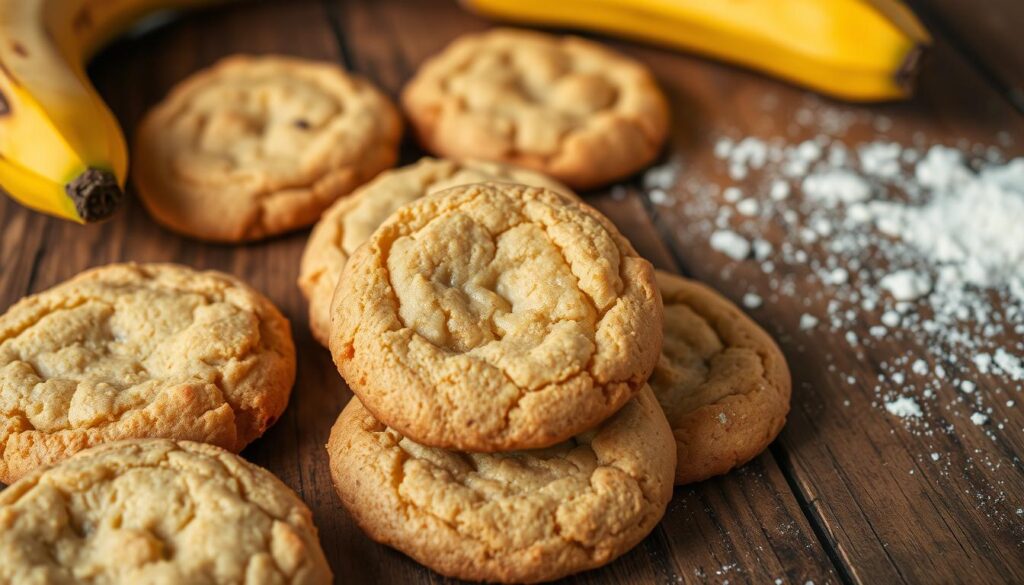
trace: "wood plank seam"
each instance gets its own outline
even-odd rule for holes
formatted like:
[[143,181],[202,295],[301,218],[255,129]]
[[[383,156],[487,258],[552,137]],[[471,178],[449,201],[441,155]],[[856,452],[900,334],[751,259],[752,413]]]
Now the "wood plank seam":
[[825,551],[837,572],[840,581],[846,585],[852,585],[857,582],[854,578],[847,564],[840,555],[835,540],[829,537],[824,524],[819,514],[815,511],[813,503],[801,489],[791,469],[792,465],[784,448],[777,441],[769,446],[769,450],[778,462],[781,472],[819,543]]
[[328,26],[337,45],[339,55],[342,66],[347,70],[354,72],[358,72],[353,55],[352,49],[349,45],[342,30],[342,21],[339,3],[328,0],[320,0],[327,17]]

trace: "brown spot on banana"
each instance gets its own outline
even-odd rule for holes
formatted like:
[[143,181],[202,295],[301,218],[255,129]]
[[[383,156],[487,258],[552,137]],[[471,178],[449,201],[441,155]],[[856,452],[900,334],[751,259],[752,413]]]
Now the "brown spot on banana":
[[11,48],[14,53],[21,57],[27,57],[28,53],[27,49],[21,43],[17,41],[13,41],[11,44]]
[[119,206],[123,197],[123,193],[115,176],[109,171],[89,168],[73,180],[65,185],[65,191],[72,200],[81,219],[88,223],[102,220],[110,217]]
[[1,90],[0,93],[0,117],[7,116],[11,114],[11,110],[9,102]]
[[87,4],[82,6],[73,16],[71,22],[72,30],[78,34],[84,33],[92,29],[94,23],[93,22],[92,14],[88,5]]

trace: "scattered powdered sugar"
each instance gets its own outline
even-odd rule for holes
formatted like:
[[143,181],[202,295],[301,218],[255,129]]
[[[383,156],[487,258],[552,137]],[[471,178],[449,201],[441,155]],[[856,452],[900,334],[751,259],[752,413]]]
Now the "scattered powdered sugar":
[[[819,350],[838,380],[867,389],[871,405],[926,442],[920,458],[948,473],[955,458],[926,447],[931,437],[979,432],[995,443],[1008,432],[1024,432],[1005,412],[1021,402],[1015,395],[1024,391],[1024,158],[1007,159],[999,147],[959,142],[955,145],[929,144],[917,133],[909,143],[887,140],[848,144],[842,134],[863,120],[847,110],[815,107],[796,111],[788,136],[801,136],[812,126],[819,134],[798,141],[787,137],[725,136],[715,140],[713,152],[722,172],[709,177],[693,172],[681,173],[678,160],[663,166],[676,169],[679,181],[673,187],[659,186],[669,199],[660,203],[658,213],[675,214],[670,224],[683,245],[707,246],[720,255],[718,282],[741,281],[744,306],[751,309],[781,303],[798,307],[796,320],[780,324],[783,343],[794,343],[794,328],[808,338],[825,340]],[[962,463],[1010,472],[1020,464],[999,451],[976,450]],[[1007,493],[994,486],[991,493],[977,495],[978,504],[1005,521]],[[842,362],[873,364],[878,379],[865,379],[861,368],[854,377],[839,369]],[[889,125],[871,119],[876,131],[885,132]]]
[[[1002,338],[1024,339],[1024,159],[1001,160],[996,150],[985,149],[985,159],[973,159],[960,149],[936,144],[928,148],[878,140],[852,147],[823,135],[793,144],[780,139],[721,138],[713,148],[736,183],[721,186],[726,205],[714,204],[716,187],[691,181],[683,186],[697,196],[688,205],[688,215],[706,216],[710,247],[736,261],[757,261],[762,271],[773,276],[783,267],[807,266],[825,288],[826,314],[804,313],[798,323],[803,331],[823,323],[843,336],[852,348],[865,343],[851,329],[864,324],[873,338],[884,339],[895,331],[926,341],[933,360],[957,362],[958,355],[972,361],[980,374],[998,374],[1014,382],[1024,381],[1024,343],[1003,347]],[[789,269],[770,281],[775,294],[795,294],[797,283]],[[947,365],[921,371],[922,356],[904,356],[920,376],[946,377]],[[787,236],[781,245],[769,243],[764,235],[780,227]],[[969,372],[962,372],[952,381],[963,389]],[[884,364],[894,378],[901,363]],[[753,191],[743,187],[753,181],[764,186]]]

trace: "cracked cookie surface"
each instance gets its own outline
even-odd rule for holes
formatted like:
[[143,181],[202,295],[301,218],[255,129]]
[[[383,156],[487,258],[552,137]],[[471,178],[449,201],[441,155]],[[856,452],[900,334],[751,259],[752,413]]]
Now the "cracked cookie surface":
[[235,242],[258,239],[312,224],[331,203],[395,163],[401,131],[400,117],[391,102],[367,81],[351,76],[333,64],[281,57],[253,57],[231,56],[183,81],[142,120],[133,153],[133,177],[142,202],[157,221],[177,232],[204,240]]
[[456,159],[479,158],[508,162],[541,171],[576,189],[591,188],[634,173],[655,159],[668,134],[668,104],[649,71],[641,64],[600,45],[575,37],[562,37],[524,30],[499,29],[461,37],[423,65],[401,94],[403,106],[424,147],[436,154]]
[[643,386],[658,359],[662,334],[662,307],[652,268],[606,218],[593,209],[548,189],[495,183],[455,187],[418,200],[394,213],[348,261],[333,299],[330,347],[340,372],[363,403],[379,419],[422,444],[474,452],[546,447],[586,430],[612,414]]
[[168,264],[114,264],[85,272],[57,286],[21,300],[0,317],[0,481],[10,482],[37,467],[49,464],[95,444],[126,438],[159,437],[204,441],[237,451],[262,434],[284,411],[295,376],[295,351],[288,322],[268,299],[229,275]]
[[665,412],[677,443],[676,484],[686,484],[724,473],[751,460],[766,448],[782,429],[789,409],[791,388],[790,374],[784,356],[769,335],[732,303],[712,290],[695,282],[666,272],[656,271],[664,305],[664,342],[661,357],[649,382]]
[[424,158],[415,164],[384,172],[349,196],[339,200],[326,211],[314,228],[303,253],[298,284],[309,302],[309,315],[310,327],[315,338],[325,346],[329,344],[330,303],[343,267],[353,252],[398,208],[424,196],[453,186],[492,181],[547,187],[571,196],[567,188],[538,173],[499,163],[476,161],[457,162],[440,159]]
[[672,495],[674,447],[669,427],[649,388],[644,388],[615,415],[589,432],[543,450],[483,454],[463,453],[422,446],[376,420],[357,398],[352,399],[335,424],[327,446],[334,485],[347,509],[371,538],[398,549],[439,573],[464,579],[509,582],[545,581],[604,565],[639,543],[659,522]]
[[294,492],[265,470],[219,448],[194,442],[153,439],[115,442],[87,450],[55,466],[34,471],[0,493],[0,582],[45,584],[86,583],[101,585],[148,583],[270,584],[323,585],[331,583],[331,573],[322,552],[310,511]]

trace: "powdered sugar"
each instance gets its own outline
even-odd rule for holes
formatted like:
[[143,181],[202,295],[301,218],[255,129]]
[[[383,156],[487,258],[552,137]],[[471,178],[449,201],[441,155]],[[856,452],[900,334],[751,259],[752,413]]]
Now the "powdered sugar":
[[[877,417],[888,418],[920,438],[924,447],[919,458],[947,471],[955,458],[940,453],[941,435],[966,433],[997,441],[1006,433],[1024,431],[1005,412],[1021,403],[1016,395],[1024,390],[1024,159],[1007,160],[999,149],[988,145],[933,145],[916,136],[912,143],[884,140],[850,144],[830,134],[855,123],[839,112],[826,125],[821,108],[806,114],[823,134],[792,142],[780,137],[729,137],[716,141],[715,156],[722,162],[712,177],[689,172],[668,192],[672,199],[658,213],[672,213],[677,238],[683,246],[708,246],[725,256],[715,260],[717,283],[735,282],[740,295],[757,295],[759,311],[768,317],[788,351],[800,351],[805,343],[821,344],[814,351],[845,386],[862,388]],[[1013,468],[999,451],[974,450],[968,464],[993,470]],[[993,507],[1006,494],[996,488],[977,502],[1005,518],[1004,507]],[[865,379],[861,364],[871,364],[878,377]],[[779,304],[796,308],[792,319],[777,311]],[[817,396],[810,385],[804,390],[811,405]],[[841,363],[857,364],[857,369],[844,373]]]
[[911,270],[901,270],[886,275],[880,280],[879,285],[881,289],[889,292],[896,301],[911,301],[916,300],[927,294],[931,288],[931,282],[927,274]]
[[741,260],[747,257],[750,252],[751,246],[748,240],[736,233],[730,230],[719,230],[712,234],[710,240],[710,244],[712,248],[725,254],[735,260]]
[[[727,165],[730,176],[757,180],[759,172],[766,180],[764,192],[749,192],[738,184],[722,185],[726,206],[697,209],[710,214],[715,229],[708,235],[711,248],[739,262],[753,258],[767,274],[783,266],[809,265],[814,277],[832,293],[826,315],[808,313],[800,318],[800,329],[814,328],[820,320],[842,334],[852,348],[863,343],[851,329],[864,323],[872,337],[882,339],[896,330],[927,337],[940,367],[958,351],[969,352],[980,374],[1001,373],[1013,381],[1024,380],[1024,345],[1001,347],[991,341],[1005,334],[1024,335],[1024,158],[1006,162],[972,161],[959,149],[938,145],[923,149],[888,141],[869,142],[852,148],[823,136],[793,144],[751,137],[719,140],[714,151]],[[759,235],[779,224],[788,235],[780,250]],[[773,288],[784,294],[792,285],[773,278]]]
[[838,203],[851,204],[866,200],[871,195],[871,187],[867,181],[851,171],[844,169],[829,169],[806,176],[802,186],[805,197],[830,205],[834,205]]
[[921,409],[917,402],[912,398],[904,396],[899,396],[893,400],[885,403],[885,407],[888,412],[899,417],[921,417],[922,413]]

